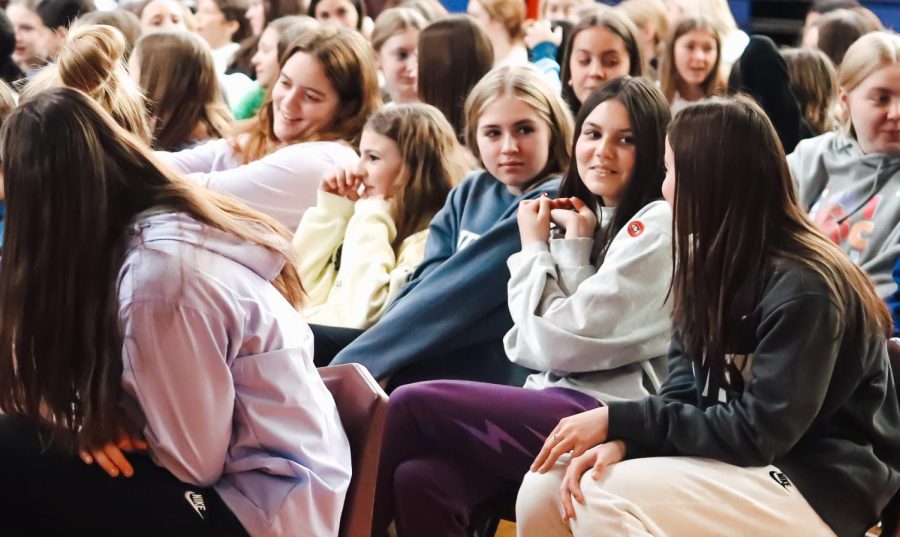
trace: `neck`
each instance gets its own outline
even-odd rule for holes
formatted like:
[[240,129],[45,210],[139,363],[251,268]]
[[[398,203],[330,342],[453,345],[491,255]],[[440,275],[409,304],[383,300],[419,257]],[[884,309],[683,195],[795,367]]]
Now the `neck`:
[[706,97],[701,87],[696,85],[683,84],[679,84],[679,88],[678,90],[679,94],[684,100],[689,101],[696,101]]
[[510,52],[515,43],[512,41],[505,35],[501,35],[491,36],[490,40],[491,40],[493,47],[495,65],[504,59]]

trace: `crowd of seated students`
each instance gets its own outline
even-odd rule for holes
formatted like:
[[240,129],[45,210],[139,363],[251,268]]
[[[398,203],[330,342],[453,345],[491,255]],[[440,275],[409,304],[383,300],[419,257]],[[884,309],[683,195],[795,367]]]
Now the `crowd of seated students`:
[[0,230],[0,471],[0,535],[336,537],[352,476],[350,443],[317,366],[362,364],[390,395],[374,495],[373,537],[470,536],[481,519],[513,506],[520,537],[620,535],[777,535],[792,532],[857,537],[874,525],[900,489],[900,404],[886,343],[900,328],[900,37],[855,0],[816,0],[793,49],[739,30],[725,0],[625,0],[615,7],[576,0],[545,0],[531,21],[521,0],[470,0],[465,14],[449,14],[437,0],[231,0],[104,2],[99,10],[90,0],[10,0],[0,12]]

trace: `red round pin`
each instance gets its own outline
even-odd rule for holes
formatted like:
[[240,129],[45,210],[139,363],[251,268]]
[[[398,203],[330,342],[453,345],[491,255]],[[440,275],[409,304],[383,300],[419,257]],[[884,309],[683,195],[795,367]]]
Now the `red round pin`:
[[644,229],[644,225],[639,221],[633,221],[627,224],[627,228],[628,234],[632,237],[637,237],[642,233]]

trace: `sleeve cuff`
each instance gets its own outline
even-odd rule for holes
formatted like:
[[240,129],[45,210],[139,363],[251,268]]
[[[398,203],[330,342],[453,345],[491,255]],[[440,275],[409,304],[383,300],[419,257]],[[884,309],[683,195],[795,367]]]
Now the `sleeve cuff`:
[[572,239],[554,239],[550,241],[550,251],[556,263],[561,266],[570,267],[578,267],[590,265],[590,257],[593,244],[593,238],[581,238]]
[[341,216],[347,221],[353,215],[355,203],[341,196],[326,192],[321,189],[317,191],[317,206],[329,213]]
[[626,459],[642,458],[654,455],[653,451],[641,443],[641,439],[645,438],[644,425],[644,400],[612,401],[607,403],[608,411],[608,440],[622,440],[627,444]]
[[556,59],[558,48],[554,43],[545,40],[544,42],[538,43],[531,51],[532,62],[545,58]]
[[372,214],[383,215],[390,218],[391,216],[391,206],[390,202],[384,199],[370,198],[366,198],[355,201],[355,214]]

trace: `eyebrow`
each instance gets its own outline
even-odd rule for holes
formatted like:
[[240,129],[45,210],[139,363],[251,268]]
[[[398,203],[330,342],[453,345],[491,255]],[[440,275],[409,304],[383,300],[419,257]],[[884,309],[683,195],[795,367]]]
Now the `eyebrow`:
[[[633,133],[633,129],[631,127],[623,129],[612,131],[621,134],[629,134]],[[592,122],[586,121],[584,124],[588,126],[602,130],[601,126],[597,124]]]
[[[533,120],[529,119],[525,119],[517,121],[513,125],[514,127],[526,125],[533,125],[537,123]],[[497,124],[488,124],[479,126],[479,129],[496,128],[500,128],[501,126]]]
[[[324,96],[326,94],[319,90],[309,86],[301,86],[307,91],[314,93],[320,96]],[[280,76],[285,79],[289,82],[294,83],[290,76],[287,75],[282,72]]]

